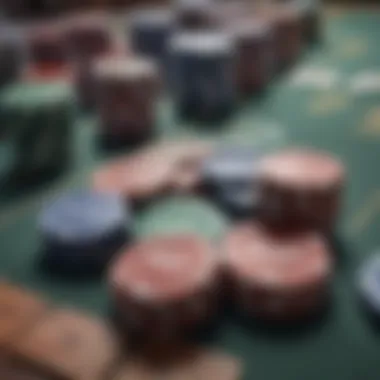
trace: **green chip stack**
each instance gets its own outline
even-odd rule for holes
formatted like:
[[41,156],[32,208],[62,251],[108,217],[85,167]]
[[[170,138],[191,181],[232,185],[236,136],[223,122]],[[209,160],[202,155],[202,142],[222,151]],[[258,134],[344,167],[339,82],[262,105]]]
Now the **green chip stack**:
[[55,172],[65,167],[70,157],[71,137],[71,132],[74,113],[74,105],[71,87],[63,83],[31,84],[20,83],[8,87],[0,96],[0,122],[9,138],[14,144],[16,158],[12,172],[23,178],[33,178],[37,175]]

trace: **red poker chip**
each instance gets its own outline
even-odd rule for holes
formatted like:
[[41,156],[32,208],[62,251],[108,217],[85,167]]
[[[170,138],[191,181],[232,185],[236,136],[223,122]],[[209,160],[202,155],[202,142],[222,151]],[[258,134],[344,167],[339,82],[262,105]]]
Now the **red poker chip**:
[[216,287],[218,283],[218,261],[214,251],[209,243],[193,235],[176,235],[155,237],[139,243],[123,252],[110,268],[109,281],[116,311],[126,327],[150,336],[161,337],[174,337],[205,322],[215,312],[216,304]]
[[143,201],[166,192],[169,186],[171,175],[171,168],[163,157],[153,152],[149,153],[138,153],[132,156],[119,159],[103,166],[94,173],[93,180],[93,188],[98,191],[118,194],[133,201]]
[[291,320],[300,318],[318,311],[326,299],[332,268],[332,262],[325,242],[322,236],[315,232],[307,231],[292,232],[275,230],[270,229],[258,223],[247,223],[233,228],[227,235],[223,245],[225,252],[225,271],[228,279],[232,285],[233,297],[242,309],[251,314],[271,320]]
[[309,224],[318,228],[327,229],[331,228],[336,219],[339,208],[342,192],[345,180],[345,170],[343,164],[332,155],[309,149],[289,149],[269,156],[262,161],[260,167],[260,175],[262,216],[266,221],[284,225],[291,224],[302,225]]

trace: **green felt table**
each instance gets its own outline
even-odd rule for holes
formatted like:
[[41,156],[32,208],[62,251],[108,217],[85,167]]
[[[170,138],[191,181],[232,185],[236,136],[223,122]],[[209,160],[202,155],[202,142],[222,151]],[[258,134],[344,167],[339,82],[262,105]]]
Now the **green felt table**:
[[[359,263],[375,250],[379,244],[380,208],[380,177],[378,163],[380,155],[380,14],[372,9],[327,14],[322,44],[308,51],[291,71],[276,79],[267,93],[258,98],[247,101],[229,120],[217,127],[211,128],[175,120],[170,100],[161,99],[157,125],[162,139],[193,136],[215,139],[219,141],[263,145],[269,149],[296,144],[313,146],[334,152],[346,163],[349,179],[340,222],[337,228],[341,259],[336,271],[333,286],[332,306],[322,323],[284,335],[257,328],[250,331],[233,321],[227,321],[213,343],[245,359],[245,379],[328,380],[377,380],[380,375],[380,335],[366,319],[355,297],[355,271]],[[74,124],[73,165],[65,175],[32,189],[25,188],[16,194],[2,194],[0,205],[0,275],[39,292],[59,305],[69,305],[100,315],[107,315],[107,291],[104,280],[76,283],[61,280],[42,274],[36,265],[40,248],[36,220],[41,204],[71,188],[86,186],[92,170],[108,156],[96,144],[96,120],[92,115],[81,115]],[[193,231],[214,240],[221,236],[230,223],[218,211],[201,199],[177,196],[160,201],[136,216],[136,230],[139,237],[170,231]],[[0,149],[2,170],[9,164],[11,152],[4,143]]]

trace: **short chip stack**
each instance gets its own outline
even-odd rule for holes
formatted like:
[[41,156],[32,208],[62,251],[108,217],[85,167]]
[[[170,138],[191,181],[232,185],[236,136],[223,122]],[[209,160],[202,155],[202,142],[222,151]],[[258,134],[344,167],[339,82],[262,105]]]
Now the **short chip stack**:
[[44,246],[43,266],[51,272],[66,275],[91,275],[103,271],[110,260],[118,249],[127,242],[131,235],[131,220],[125,201],[114,195],[94,193],[87,191],[78,191],[60,197],[50,204],[42,211],[39,224]]
[[130,249],[123,251],[110,270],[109,279],[110,289],[117,320],[133,335],[137,336],[139,340],[160,341],[177,340],[206,322],[217,311],[218,264],[217,257],[209,243],[193,235],[176,235],[155,237],[139,243]]
[[273,225],[306,226],[317,228],[324,231],[330,231],[335,223],[345,182],[345,171],[342,163],[333,156],[316,150],[306,149],[288,149],[270,156],[262,161],[260,174],[262,218],[268,223]]
[[188,33],[184,32],[174,36],[170,43],[170,50],[173,72],[173,92],[177,110],[180,116],[201,120],[216,121],[221,119],[230,114],[234,107],[237,94],[236,85],[235,51],[232,39],[227,34],[216,32],[194,32]]
[[331,258],[323,237],[317,233],[301,231],[290,233],[284,231],[268,229],[259,223],[248,223],[233,228],[227,236],[223,246],[226,254],[225,265],[226,275],[232,290],[233,298],[241,308],[251,316],[255,316],[270,321],[293,321],[317,313],[326,302],[329,291],[330,279],[332,272]]
[[158,71],[154,62],[140,58],[101,58],[94,63],[93,71],[96,83],[97,109],[100,117],[101,129],[101,134],[104,139],[110,142],[123,143],[131,143],[145,140],[153,136],[155,131],[156,109],[157,97],[159,93],[159,88]]

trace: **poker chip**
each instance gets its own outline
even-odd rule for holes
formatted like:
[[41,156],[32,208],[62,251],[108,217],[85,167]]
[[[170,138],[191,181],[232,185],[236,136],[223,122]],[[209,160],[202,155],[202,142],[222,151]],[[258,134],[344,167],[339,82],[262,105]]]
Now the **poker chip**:
[[111,50],[112,46],[112,39],[110,31],[108,27],[108,19],[105,13],[98,12],[89,12],[70,17],[65,20],[64,40],[68,53],[73,60],[82,62],[90,60],[105,54]]
[[311,316],[320,311],[328,298],[329,288],[329,282],[332,270],[331,258],[324,240],[322,236],[312,231],[299,231],[291,234],[285,230],[271,230],[258,223],[247,223],[233,227],[227,235],[222,245],[225,252],[225,270],[226,278],[232,290],[232,298],[240,309],[249,316],[257,317],[269,321],[292,321]]
[[165,69],[164,66],[168,64],[167,49],[167,44],[174,28],[174,21],[172,12],[165,9],[146,9],[140,10],[132,14],[129,19],[128,29],[130,41],[132,48],[137,54],[154,59]]
[[79,191],[64,195],[48,205],[42,211],[39,223],[39,227],[44,246],[44,253],[43,264],[51,271],[55,273],[72,274],[91,274],[103,270],[116,251],[126,242],[131,233],[131,220],[128,209],[124,202],[118,197],[107,194],[100,194],[87,191]]
[[70,85],[63,82],[52,82],[38,83],[32,82],[17,83],[8,87],[0,96],[0,106],[2,114],[2,122],[4,127],[14,138],[16,150],[14,166],[12,170],[24,180],[29,179],[34,183],[41,175],[57,173],[66,167],[70,161],[71,155],[71,130],[75,107]]
[[235,52],[232,39],[227,33],[211,32],[198,32],[179,33],[172,38],[169,44],[169,52],[171,60],[173,75],[172,79],[174,99],[179,116],[206,121],[217,121],[231,113],[236,99],[235,60]]
[[124,157],[108,163],[96,170],[93,176],[93,188],[97,191],[119,195],[134,202],[140,203],[156,197],[167,192],[169,188],[172,174],[172,168],[168,163],[166,159],[156,152],[141,152],[129,157]]
[[260,172],[260,192],[262,217],[266,222],[282,225],[309,225],[325,230],[331,230],[337,218],[345,180],[345,170],[343,164],[336,158],[330,154],[310,149],[295,148],[278,152],[265,158],[261,163]]
[[379,281],[380,265],[380,254],[376,252],[360,266],[357,275],[356,283],[359,296],[364,305],[371,314],[372,316],[376,317],[376,318],[380,316],[380,285]]
[[215,3],[211,0],[178,0],[174,2],[174,8],[176,16],[176,24],[179,29],[184,30],[201,30],[215,28],[217,25],[217,20],[218,20]]
[[202,174],[202,186],[205,192],[217,202],[226,212],[235,216],[252,216],[257,211],[259,199],[258,188],[258,166],[263,154],[259,149],[248,146],[240,145],[233,145],[231,146],[226,146],[216,149],[214,153],[204,160],[201,172]]
[[207,321],[216,312],[216,288],[218,284],[218,261],[214,251],[207,241],[190,234],[155,237],[143,241],[132,247],[122,252],[112,265],[109,274],[109,284],[111,295],[118,319],[123,327],[143,338],[147,338],[151,341],[169,340],[174,339],[198,327]]
[[155,133],[154,128],[156,116],[156,106],[159,87],[159,82],[157,66],[152,61],[141,58],[123,58],[105,57],[96,61],[93,68],[93,72],[95,77],[97,90],[97,110],[100,120],[100,132],[103,138],[116,141],[130,142],[151,137]]
[[235,39],[238,59],[237,60],[237,68],[239,89],[242,95],[248,95],[263,90],[273,77],[275,64],[275,55],[273,33],[269,23],[261,22],[257,20],[251,21],[241,22],[231,28]]
[[293,3],[282,3],[284,4],[279,4],[264,6],[258,13],[259,17],[270,23],[273,29],[274,47],[275,51],[276,67],[280,70],[288,67],[295,62],[300,55],[303,49],[303,44],[304,38],[302,34],[302,16],[300,8]]

